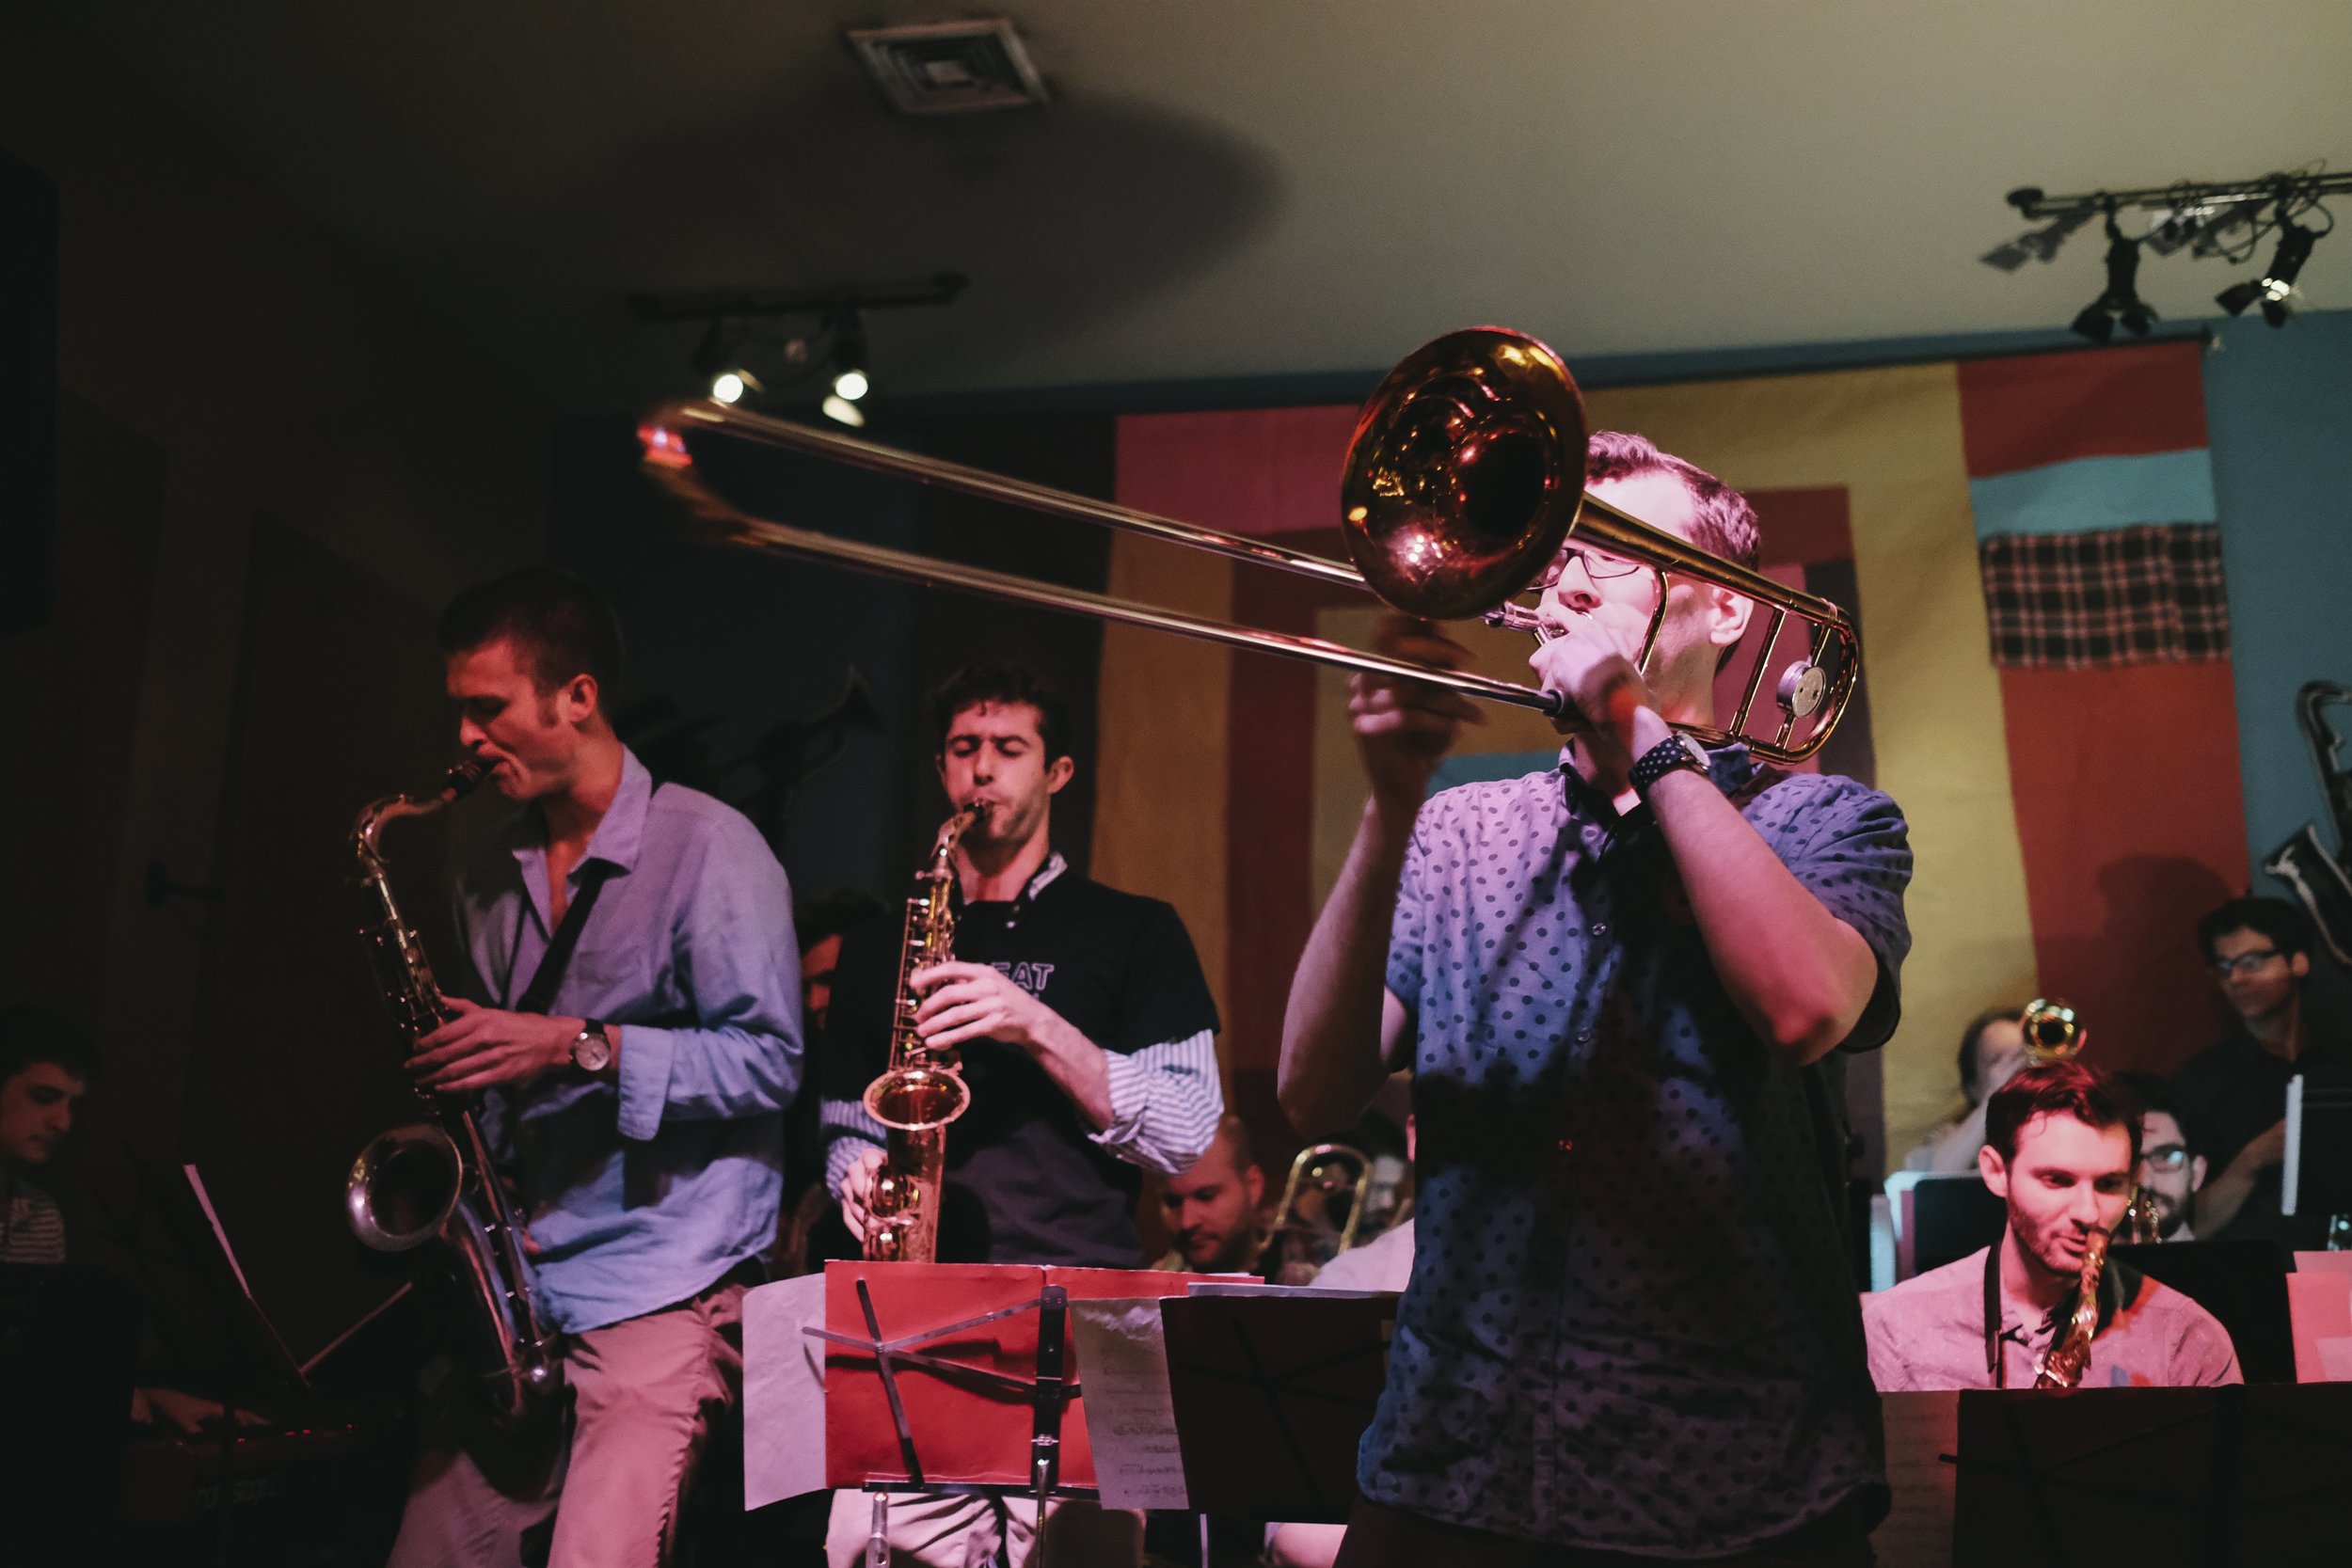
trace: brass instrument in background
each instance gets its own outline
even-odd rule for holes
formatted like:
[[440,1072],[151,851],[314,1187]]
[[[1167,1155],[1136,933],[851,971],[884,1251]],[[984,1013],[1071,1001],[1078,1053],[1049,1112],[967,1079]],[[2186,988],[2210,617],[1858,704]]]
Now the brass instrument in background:
[[2077,1057],[2087,1042],[2074,1009],[2062,1001],[2037,998],[2026,1006],[2019,1021],[2029,1059],[2036,1066]]
[[2038,1368],[2034,1387],[2068,1389],[2078,1386],[2086,1370],[2098,1323],[2099,1286],[2110,1240],[2108,1232],[2093,1229],[2088,1237],[2078,1282],[2075,1305],[2066,1331],[2043,1356]]
[[956,922],[952,903],[955,847],[981,815],[979,807],[966,805],[943,824],[908,902],[892,1021],[889,1066],[866,1088],[865,1107],[886,1131],[885,1153],[867,1208],[872,1218],[863,1244],[866,1259],[883,1261],[929,1262],[935,1261],[946,1127],[968,1109],[971,1092],[961,1077],[957,1051],[928,1046],[917,1032],[915,1015],[920,1002],[910,982],[914,973],[951,960]]
[[[1563,700],[1538,689],[1366,652],[1333,641],[1194,616],[1179,610],[940,560],[749,515],[706,485],[688,445],[690,434],[724,434],[1350,587],[1366,589],[1403,613],[1431,619],[1480,618],[1515,630],[1536,631],[1535,616],[1517,603],[1570,538],[1653,569],[1661,588],[1638,662],[1647,670],[1675,577],[1727,589],[1770,610],[1766,632],[1727,726],[1678,726],[1707,743],[1742,737],[1764,761],[1803,762],[1825,745],[1859,681],[1860,645],[1851,618],[1836,605],[1712,555],[1585,494],[1588,434],[1581,396],[1560,356],[1534,337],[1481,326],[1438,337],[1392,369],[1360,413],[1341,477],[1338,517],[1353,565],[707,400],[675,402],[652,410],[638,431],[646,470],[730,543],[795,559],[827,561],[873,575],[978,594],[1436,687],[1559,716]],[[1744,736],[1745,723],[1771,671],[1779,633],[1791,615],[1807,628],[1807,652],[1773,676],[1780,721],[1772,737]]]
[[1337,1255],[1357,1244],[1373,1174],[1373,1160],[1353,1146],[1322,1142],[1301,1149],[1292,1163],[1268,1237],[1267,1248],[1279,1248],[1279,1272],[1274,1283],[1306,1283]]
[[2131,1197],[2116,1227],[2115,1239],[2124,1244],[2152,1244],[2161,1241],[2159,1219],[2153,1196],[2144,1187],[2136,1184]]
[[[469,1103],[454,1098],[424,1094],[432,1119],[389,1130],[372,1140],[356,1159],[345,1184],[345,1218],[358,1240],[376,1251],[421,1251],[422,1289],[430,1314],[453,1334],[491,1417],[504,1424],[516,1424],[548,1408],[563,1381],[550,1338],[538,1321],[518,1226]],[[358,815],[352,840],[366,910],[361,927],[383,995],[407,1047],[455,1015],[433,976],[421,939],[397,908],[379,845],[381,832],[391,821],[437,812],[472,791],[486,774],[485,765],[469,756],[450,768],[437,794],[390,797],[373,802]]]
[[2347,871],[2344,855],[2352,849],[2352,783],[2338,754],[2344,739],[2326,720],[2327,707],[2352,704],[2352,689],[2330,681],[2312,681],[2300,688],[2296,701],[2298,722],[2318,770],[2324,799],[2334,832],[2336,849],[2331,852],[2309,822],[2265,859],[2263,870],[2288,885],[2311,917],[2337,963],[2352,967],[2352,871]]

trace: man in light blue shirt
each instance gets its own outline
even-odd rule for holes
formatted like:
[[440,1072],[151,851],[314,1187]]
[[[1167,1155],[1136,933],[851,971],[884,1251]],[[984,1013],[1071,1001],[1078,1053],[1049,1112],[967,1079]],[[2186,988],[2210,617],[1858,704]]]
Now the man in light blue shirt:
[[488,782],[523,810],[463,865],[455,911],[469,963],[455,1019],[421,1040],[409,1067],[420,1085],[440,1094],[480,1093],[486,1132],[518,1175],[541,1314],[561,1332],[571,1408],[562,1432],[523,1435],[486,1432],[457,1401],[431,1420],[393,1564],[518,1564],[523,1533],[553,1517],[552,1562],[665,1562],[711,1417],[740,1393],[739,1296],[777,1225],[785,1111],[800,1085],[803,1048],[797,957],[786,875],[746,818],[710,797],[674,784],[659,786],[612,732],[600,698],[618,677],[619,636],[609,610],[572,578],[534,567],[462,594],[445,612],[440,638],[463,746],[491,767]]

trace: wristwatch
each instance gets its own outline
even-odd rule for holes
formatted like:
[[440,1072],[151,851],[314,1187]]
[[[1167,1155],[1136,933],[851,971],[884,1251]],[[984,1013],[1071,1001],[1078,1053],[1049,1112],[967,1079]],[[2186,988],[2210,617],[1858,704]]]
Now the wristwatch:
[[1629,782],[1640,798],[1646,800],[1649,791],[1660,779],[1674,771],[1688,768],[1706,773],[1709,770],[1707,753],[1699,743],[1687,735],[1677,733],[1654,746],[1634,762],[1629,773]]
[[603,1024],[597,1020],[585,1020],[571,1044],[571,1061],[582,1071],[593,1075],[604,1071],[613,1060],[613,1048]]

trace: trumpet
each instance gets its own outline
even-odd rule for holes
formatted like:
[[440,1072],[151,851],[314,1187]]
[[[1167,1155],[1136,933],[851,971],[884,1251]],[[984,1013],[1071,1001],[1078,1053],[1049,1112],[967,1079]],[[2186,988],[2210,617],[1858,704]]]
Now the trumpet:
[[[1561,357],[1536,339],[1502,328],[1477,327],[1436,338],[1391,371],[1359,415],[1341,478],[1338,513],[1351,562],[1296,551],[707,400],[671,402],[653,410],[638,429],[644,468],[727,542],[787,558],[833,562],[853,570],[1439,688],[1560,717],[1565,700],[1540,689],[1378,655],[1323,639],[1283,633],[946,561],[750,515],[706,484],[688,443],[693,434],[726,435],[1372,593],[1400,612],[1433,620],[1477,618],[1512,630],[1535,631],[1534,614],[1512,601],[1530,587],[1570,537],[1651,569],[1660,588],[1637,663],[1646,674],[1658,642],[1672,580],[1679,577],[1728,590],[1770,610],[1766,630],[1727,725],[1677,725],[1707,744],[1743,740],[1764,761],[1798,763],[1820,752],[1848,706],[1859,677],[1860,642],[1851,618],[1836,605],[1707,552],[1585,493],[1589,435],[1581,396]],[[1769,675],[1780,719],[1772,736],[1748,735],[1745,726]],[[1807,630],[1804,654],[1773,673],[1776,643],[1791,617]]]

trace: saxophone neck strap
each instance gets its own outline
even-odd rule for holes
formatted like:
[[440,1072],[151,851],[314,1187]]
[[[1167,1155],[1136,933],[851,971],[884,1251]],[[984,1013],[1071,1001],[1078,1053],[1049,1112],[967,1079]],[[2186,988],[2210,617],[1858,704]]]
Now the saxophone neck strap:
[[[2000,1255],[2010,1236],[2005,1228],[2002,1237],[1987,1249],[1984,1281],[1983,1336],[1988,1373],[1994,1388],[2006,1388],[2006,1369],[2001,1348],[2003,1333],[1999,1281]],[[2125,1303],[2137,1299],[2141,1275],[2111,1257],[2103,1268],[2098,1284],[2099,1310],[2094,1335],[2106,1330]],[[2071,1322],[2076,1294],[2071,1290],[2052,1312],[2053,1337],[2060,1332],[2055,1325]]]
[[596,859],[580,867],[579,888],[557,927],[526,990],[512,1009],[518,1012],[548,1014],[601,888],[617,868],[610,862]]

